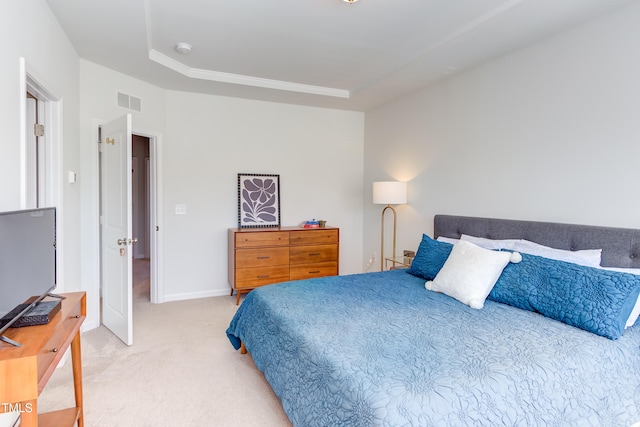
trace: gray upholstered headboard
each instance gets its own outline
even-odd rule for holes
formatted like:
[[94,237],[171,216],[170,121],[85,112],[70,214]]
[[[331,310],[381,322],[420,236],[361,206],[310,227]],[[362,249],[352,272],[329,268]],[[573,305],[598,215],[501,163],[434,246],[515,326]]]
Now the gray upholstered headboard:
[[571,250],[594,249],[602,249],[602,266],[611,267],[640,268],[640,230],[607,227],[528,221],[470,217],[445,215],[436,215],[434,219],[434,238],[441,236],[453,238],[459,238],[461,234],[494,239],[524,239],[559,249]]

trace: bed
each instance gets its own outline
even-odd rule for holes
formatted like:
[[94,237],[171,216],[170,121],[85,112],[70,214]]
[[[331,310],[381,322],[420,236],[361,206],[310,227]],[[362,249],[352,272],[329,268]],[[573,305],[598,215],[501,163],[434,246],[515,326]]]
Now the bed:
[[[515,262],[514,249],[504,248],[493,250],[511,256],[481,309],[473,308],[444,293],[425,290],[425,282],[439,283],[438,272],[431,272],[432,277],[422,277],[415,271],[442,248],[449,251],[440,264],[451,258],[456,239],[467,236],[494,241],[530,241],[591,259],[595,248],[602,267],[640,268],[640,230],[442,215],[434,218],[434,239],[424,236],[410,270],[397,270],[282,283],[258,288],[246,296],[226,332],[234,348],[246,348],[271,386],[294,426],[542,426],[630,426],[640,421],[640,326],[619,325],[629,314],[626,307],[640,295],[640,276],[558,260],[522,253],[522,262]],[[566,290],[552,290],[550,298],[539,281],[561,287],[571,281]],[[590,313],[603,311],[602,300],[607,304],[601,317],[594,321]],[[566,298],[558,305],[549,304],[548,299]],[[509,292],[516,294],[516,302],[509,301]],[[590,285],[604,282],[602,289]]]

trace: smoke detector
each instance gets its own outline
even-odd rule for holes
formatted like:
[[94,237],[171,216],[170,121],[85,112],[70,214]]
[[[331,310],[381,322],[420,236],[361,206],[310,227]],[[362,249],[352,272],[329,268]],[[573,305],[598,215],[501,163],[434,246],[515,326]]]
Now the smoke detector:
[[182,54],[186,55],[190,53],[192,49],[192,47],[189,43],[181,42],[176,44],[175,49],[175,50],[181,54]]

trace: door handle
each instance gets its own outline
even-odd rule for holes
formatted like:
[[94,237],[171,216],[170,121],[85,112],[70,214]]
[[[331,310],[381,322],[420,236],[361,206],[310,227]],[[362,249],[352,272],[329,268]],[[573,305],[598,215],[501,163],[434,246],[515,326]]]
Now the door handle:
[[122,245],[126,246],[127,244],[130,245],[134,244],[138,242],[138,239],[136,238],[132,238],[126,239],[128,238],[124,238],[122,239],[118,239],[117,241],[118,245]]

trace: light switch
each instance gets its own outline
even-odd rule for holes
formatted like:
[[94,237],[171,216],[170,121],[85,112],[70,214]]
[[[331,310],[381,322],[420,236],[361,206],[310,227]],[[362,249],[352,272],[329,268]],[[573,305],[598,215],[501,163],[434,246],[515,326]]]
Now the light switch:
[[182,204],[176,204],[175,207],[175,214],[178,215],[185,215],[187,214],[187,210],[186,205]]
[[68,183],[74,183],[77,181],[77,177],[76,172],[70,171],[68,171]]

